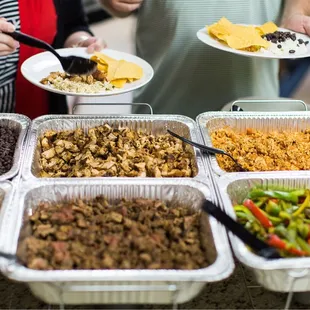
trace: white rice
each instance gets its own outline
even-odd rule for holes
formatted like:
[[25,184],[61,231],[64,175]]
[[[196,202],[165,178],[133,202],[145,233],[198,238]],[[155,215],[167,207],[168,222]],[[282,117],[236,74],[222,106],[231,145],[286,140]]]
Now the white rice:
[[[298,41],[298,35],[295,41],[288,39],[287,38],[285,42],[278,43],[274,43],[270,42],[271,44],[268,49],[262,49],[263,52],[270,52],[276,55],[287,55],[291,56],[304,54],[308,52],[308,48],[303,42],[301,45]],[[295,51],[295,53],[290,53],[290,49]],[[281,48],[278,48],[279,45],[281,45]]]
[[110,83],[105,81],[106,82],[97,81],[91,84],[88,84],[84,82],[78,82],[72,81],[68,79],[64,79],[60,77],[54,79],[52,83],[50,83],[51,87],[62,91],[78,93],[98,93],[104,91],[109,91],[113,90],[114,86]]

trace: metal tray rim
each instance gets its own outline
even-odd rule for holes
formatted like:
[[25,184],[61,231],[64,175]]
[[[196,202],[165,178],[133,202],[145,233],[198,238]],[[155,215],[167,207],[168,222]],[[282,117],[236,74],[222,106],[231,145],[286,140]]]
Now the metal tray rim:
[[[135,115],[110,115],[106,116],[78,115],[48,115],[39,117],[32,122],[26,144],[27,148],[25,155],[24,164],[22,168],[22,178],[25,180],[38,180],[36,179],[47,180],[50,178],[38,178],[31,173],[31,168],[33,157],[33,153],[37,140],[37,130],[42,123],[53,120],[64,120],[68,121],[73,120],[101,120],[105,121],[114,120],[124,120],[147,121],[157,120],[168,121],[177,121],[187,126],[192,140],[197,142],[202,143],[202,137],[195,121],[187,116],[177,115]],[[193,178],[188,179],[198,179],[204,177],[209,178],[206,163],[200,150],[194,147],[195,156],[199,173]],[[52,178],[56,180],[72,179],[70,178]],[[146,178],[138,177],[135,179],[153,179],[151,178]],[[114,177],[120,179],[124,179],[121,177]],[[107,179],[105,178],[97,178],[100,179]]]
[[[206,135],[205,129],[206,127],[206,122],[216,118],[240,118],[244,119],[249,118],[259,119],[288,118],[296,119],[303,118],[310,118],[310,111],[300,111],[278,112],[236,112],[219,111],[215,112],[207,112],[199,114],[196,118],[196,122],[199,128],[204,144],[212,147],[212,143],[210,137]],[[239,175],[248,175],[253,172],[227,172],[220,168],[215,155],[205,155],[208,159],[214,173],[219,176],[234,174]],[[275,171],[272,173],[277,173],[288,172],[288,171]],[[265,174],[271,173],[271,171],[263,172],[255,172]],[[302,171],[289,171],[291,173],[299,173]]]
[[[94,271],[88,270],[46,271],[37,271],[13,264],[6,260],[6,264],[0,266],[3,273],[11,279],[26,282],[41,282],[43,277],[46,282],[86,281],[91,282],[103,280],[108,281],[175,281],[184,282],[188,281],[197,282],[209,282],[218,281],[226,278],[233,272],[234,264],[225,229],[212,218],[210,218],[210,224],[217,252],[217,258],[213,264],[206,268],[192,271],[174,270],[106,270]],[[81,186],[90,184],[97,185],[102,185],[102,180],[86,180],[60,181],[56,180],[36,181],[20,184],[20,188],[11,207],[6,210],[4,217],[6,225],[2,228],[13,232],[11,237],[1,241],[2,245],[8,253],[16,253],[16,245],[20,230],[16,228],[16,224],[21,226],[23,211],[23,202],[27,192],[38,187],[49,185],[68,185],[68,184]],[[108,185],[146,185],[144,184],[161,186],[168,185],[186,185],[192,187],[201,191],[203,195],[207,198],[207,193],[213,194],[208,185],[196,180],[181,179],[183,180],[168,179],[164,180],[152,179],[145,181],[130,178],[124,179],[119,179],[107,178]]]
[[28,117],[21,114],[7,113],[0,113],[0,119],[4,119],[14,121],[20,124],[21,126],[21,131],[19,135],[14,154],[13,163],[13,164],[10,170],[6,173],[2,175],[0,175],[0,182],[3,181],[11,179],[18,174],[19,171],[22,167],[22,161],[25,150],[25,143],[28,130],[31,122],[29,118]]

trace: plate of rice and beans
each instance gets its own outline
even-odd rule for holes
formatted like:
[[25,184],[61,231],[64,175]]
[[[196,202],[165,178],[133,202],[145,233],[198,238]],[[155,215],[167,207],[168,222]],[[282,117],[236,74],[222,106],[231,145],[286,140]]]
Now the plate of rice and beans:
[[57,58],[49,52],[44,52],[33,56],[28,59],[22,64],[21,71],[23,75],[28,81],[37,86],[48,91],[71,96],[93,96],[97,97],[104,96],[117,95],[135,90],[147,84],[152,78],[154,73],[152,67],[147,62],[140,58],[129,54],[108,49],[104,49],[101,53],[97,52],[91,55],[87,53],[85,48],[67,48],[56,50],[62,56],[78,56],[91,59],[97,63],[97,68],[94,73],[87,75],[70,75],[64,72]]

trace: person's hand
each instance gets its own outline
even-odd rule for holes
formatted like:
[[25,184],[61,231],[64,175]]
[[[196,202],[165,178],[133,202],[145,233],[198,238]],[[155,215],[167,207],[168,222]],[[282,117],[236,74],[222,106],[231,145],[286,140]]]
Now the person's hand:
[[282,27],[299,33],[303,33],[309,35],[310,35],[310,16],[308,16],[301,14],[294,14],[284,19],[282,23]]
[[6,56],[12,53],[19,47],[19,43],[16,41],[11,37],[1,32],[11,32],[15,31],[15,29],[14,25],[6,21],[6,19],[0,17],[0,56]]
[[144,0],[103,0],[103,4],[104,4],[108,6],[113,10],[119,13],[130,13],[138,9],[141,5],[143,1]]
[[79,47],[87,47],[87,52],[91,54],[95,52],[95,51],[99,51],[98,52],[107,47],[107,44],[101,39],[94,37],[90,37],[80,41],[76,46]]
[[107,47],[106,43],[103,40],[89,35],[89,33],[80,31],[82,32],[76,32],[70,35],[67,39],[64,45],[64,47],[86,47],[88,53],[92,53],[95,51],[99,51]]

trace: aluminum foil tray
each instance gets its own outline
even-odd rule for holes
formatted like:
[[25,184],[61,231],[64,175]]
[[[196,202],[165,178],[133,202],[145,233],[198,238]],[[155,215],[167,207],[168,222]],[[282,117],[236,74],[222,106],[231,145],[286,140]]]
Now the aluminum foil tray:
[[0,125],[4,126],[8,126],[8,127],[13,129],[17,129],[19,133],[19,137],[16,146],[13,160],[13,164],[11,168],[7,173],[0,175],[0,182],[6,180],[10,180],[17,175],[21,167],[24,153],[24,144],[28,129],[30,125],[30,119],[24,115],[16,114],[4,113],[0,113]]
[[[32,270],[23,266],[9,263],[1,267],[2,272],[11,279],[28,283],[33,293],[47,303],[58,304],[135,304],[156,303],[165,304],[186,302],[196,296],[201,290],[206,282],[220,281],[228,277],[234,269],[234,265],[225,229],[213,219],[202,213],[201,225],[202,240],[208,244],[207,257],[210,263],[209,267],[197,270],[64,270],[46,271]],[[6,236],[0,239],[0,248],[9,253],[16,253],[20,232],[25,222],[26,215],[31,213],[40,201],[57,201],[76,198],[93,198],[99,195],[104,195],[110,199],[142,197],[180,203],[200,211],[203,200],[207,198],[213,200],[209,187],[201,182],[189,179],[154,179],[142,180],[132,179],[109,179],[109,183],[96,179],[75,179],[71,181],[43,180],[21,184],[13,204],[5,210],[3,229],[7,231]]]
[[[277,260],[267,260],[251,252],[238,238],[231,234],[229,234],[230,239],[234,253],[239,261],[252,270],[257,282],[269,290],[281,292],[303,292],[310,291],[310,258],[285,258]],[[218,183],[220,194],[225,211],[231,216],[236,219],[235,213],[233,209],[233,204],[241,203],[248,193],[250,189],[256,186],[260,186],[267,189],[270,188],[292,189],[297,188],[310,188],[310,177],[300,176],[288,176],[284,177],[280,175],[275,176],[273,173],[262,175],[241,175],[237,177],[230,175],[220,177]]]
[[[38,118],[34,120],[31,127],[27,145],[27,152],[22,173],[23,179],[31,179],[38,178],[40,170],[39,165],[40,149],[37,142],[41,135],[48,130],[54,130],[58,131],[79,128],[86,130],[89,128],[107,123],[112,127],[128,127],[134,130],[141,130],[147,133],[154,134],[162,134],[167,133],[167,129],[171,129],[177,133],[193,140],[197,142],[201,142],[201,136],[195,122],[191,119],[184,116],[162,115],[152,115],[106,116],[65,116],[49,115]],[[206,174],[205,165],[201,152],[197,149],[192,149],[193,153],[193,166],[196,171],[196,178],[207,178]]]
[[[212,146],[211,135],[215,130],[228,126],[234,129],[238,132],[245,132],[247,128],[257,129],[266,132],[273,130],[280,130],[293,131],[306,129],[310,129],[310,112],[206,112],[198,116],[196,120],[202,134],[205,145]],[[226,172],[219,167],[216,157],[213,155],[209,155],[208,160],[214,173],[218,176],[230,174],[249,174],[249,172]],[[287,174],[287,171],[276,171],[280,174]],[[298,174],[302,171],[290,171],[290,173]],[[254,172],[257,173],[264,174],[269,172]]]
[[[12,182],[8,181],[3,181],[1,182],[0,183],[0,236],[4,236],[4,238],[5,238],[9,237],[7,232],[5,228],[5,223],[3,222],[3,218],[5,213],[8,207],[9,208],[13,206],[11,204],[14,193],[16,187]],[[0,266],[6,262],[7,261],[1,258],[0,259]],[[0,249],[1,248],[2,244],[1,243]]]

